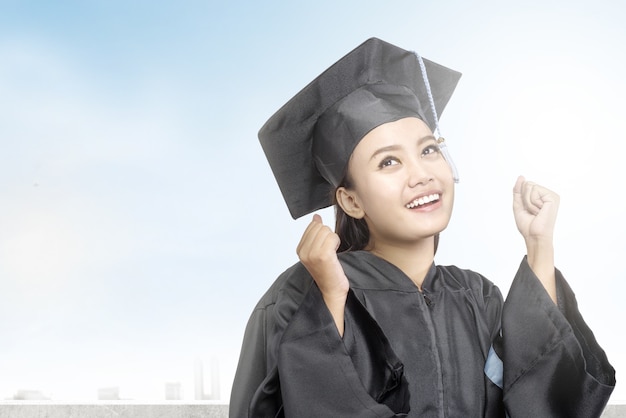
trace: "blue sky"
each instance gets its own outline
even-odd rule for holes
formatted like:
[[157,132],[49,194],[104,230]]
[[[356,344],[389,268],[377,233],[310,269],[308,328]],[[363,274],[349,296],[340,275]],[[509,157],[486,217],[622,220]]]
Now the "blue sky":
[[[330,64],[370,36],[377,36],[462,72],[464,76],[440,123],[461,175],[453,221],[443,235],[437,261],[480,271],[506,291],[525,250],[511,217],[511,189],[518,173],[554,189],[563,197],[556,237],[557,263],[577,293],[581,309],[618,371],[626,364],[622,318],[626,317],[623,257],[626,207],[621,181],[624,120],[620,110],[626,90],[624,7],[617,1],[526,2],[511,6],[495,1],[468,2],[445,0],[436,2],[402,1],[285,2],[5,1],[0,6],[0,238],[0,330],[5,338],[0,363],[0,399],[12,396],[19,389],[37,389],[56,398],[94,400],[99,387],[118,386],[123,397],[162,400],[165,381],[181,381],[186,399],[193,399],[193,360],[219,360],[223,397],[227,397],[247,316],[260,296],[279,273],[296,261],[295,248],[308,219],[291,220],[256,138],[257,130],[275,110]],[[626,399],[619,385],[613,399]],[[332,224],[332,213],[321,211],[325,220]]]

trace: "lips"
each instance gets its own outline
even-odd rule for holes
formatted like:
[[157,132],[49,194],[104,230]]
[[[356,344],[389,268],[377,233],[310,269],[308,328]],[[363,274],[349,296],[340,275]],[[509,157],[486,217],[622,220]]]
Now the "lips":
[[440,197],[440,193],[433,193],[427,195],[421,196],[412,201],[405,206],[409,209],[412,209],[425,206],[433,203],[439,201]]

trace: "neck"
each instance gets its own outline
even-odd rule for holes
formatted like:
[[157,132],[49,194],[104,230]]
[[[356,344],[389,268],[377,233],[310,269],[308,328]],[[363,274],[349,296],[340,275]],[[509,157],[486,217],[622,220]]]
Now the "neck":
[[378,241],[369,243],[366,250],[376,255],[393,264],[404,272],[414,283],[421,291],[423,282],[434,260],[434,237],[430,237],[407,245],[392,243],[387,243]]

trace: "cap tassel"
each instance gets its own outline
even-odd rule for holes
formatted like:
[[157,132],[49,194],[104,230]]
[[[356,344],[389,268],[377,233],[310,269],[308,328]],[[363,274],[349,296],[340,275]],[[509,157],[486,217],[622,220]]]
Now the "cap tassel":
[[430,105],[430,106],[435,124],[435,131],[434,133],[437,138],[437,142],[442,153],[445,159],[448,163],[451,169],[455,183],[458,183],[460,179],[457,169],[453,161],[444,139],[441,135],[440,131],[438,118],[430,85],[426,69],[422,57],[416,52],[414,52],[418,60],[424,82]]

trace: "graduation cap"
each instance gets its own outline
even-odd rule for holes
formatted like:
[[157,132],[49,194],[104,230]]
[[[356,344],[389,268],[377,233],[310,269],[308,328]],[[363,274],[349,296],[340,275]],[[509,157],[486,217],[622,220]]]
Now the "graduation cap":
[[344,176],[349,159],[358,142],[370,131],[380,125],[407,117],[417,117],[426,123],[434,133],[438,117],[448,102],[460,78],[461,74],[377,38],[371,38],[344,56],[305,87],[274,114],[259,131],[259,139],[292,217],[295,219],[332,204],[332,193]]

